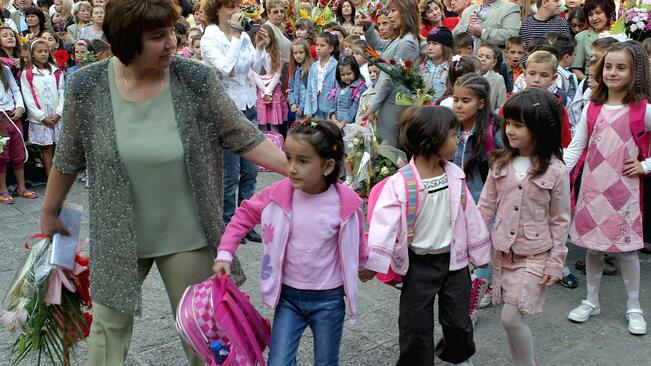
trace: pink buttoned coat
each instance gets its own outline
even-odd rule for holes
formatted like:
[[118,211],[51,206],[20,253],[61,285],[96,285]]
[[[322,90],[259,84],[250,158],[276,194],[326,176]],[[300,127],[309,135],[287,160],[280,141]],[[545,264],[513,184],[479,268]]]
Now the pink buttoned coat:
[[561,279],[567,251],[566,243],[571,219],[569,173],[563,162],[554,156],[546,171],[537,177],[527,176],[520,181],[516,176],[511,163],[490,171],[481,195],[478,208],[485,223],[489,224],[494,218],[494,223],[491,233],[492,242],[495,250],[493,280],[493,299],[495,303],[505,302],[518,306],[523,313],[531,314],[541,312],[545,296],[545,288],[537,284],[544,275],[550,275]]

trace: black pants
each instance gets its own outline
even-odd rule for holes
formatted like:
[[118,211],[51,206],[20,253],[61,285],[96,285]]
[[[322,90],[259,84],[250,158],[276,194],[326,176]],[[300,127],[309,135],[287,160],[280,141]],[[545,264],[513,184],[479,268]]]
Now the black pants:
[[[451,363],[461,363],[471,357],[475,352],[472,323],[468,314],[471,286],[469,270],[465,268],[455,271],[449,271],[450,253],[434,255],[418,255],[409,250],[409,268],[404,280],[400,299],[399,320],[399,334],[400,354],[397,365],[412,366],[430,366],[434,364],[434,356]],[[434,348],[434,329],[433,308],[436,295],[439,295],[439,319],[443,332],[443,337]]]

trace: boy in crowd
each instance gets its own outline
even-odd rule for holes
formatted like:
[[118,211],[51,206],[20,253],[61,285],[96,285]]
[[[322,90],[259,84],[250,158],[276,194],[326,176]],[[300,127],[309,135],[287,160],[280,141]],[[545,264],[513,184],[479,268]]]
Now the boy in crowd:
[[473,39],[469,34],[464,32],[456,35],[453,39],[454,49],[454,54],[462,56],[473,56]]
[[503,65],[503,72],[500,73],[505,76],[505,83],[508,94],[513,91],[514,82],[523,71],[522,61],[526,53],[521,37],[512,37],[507,40],[506,47],[506,61]]
[[525,48],[529,49],[531,39],[537,37],[544,37],[551,32],[556,32],[564,34],[571,38],[571,30],[568,22],[559,16],[560,8],[560,0],[536,0],[537,10],[535,14],[529,16],[523,20],[520,30],[519,35],[524,44]]

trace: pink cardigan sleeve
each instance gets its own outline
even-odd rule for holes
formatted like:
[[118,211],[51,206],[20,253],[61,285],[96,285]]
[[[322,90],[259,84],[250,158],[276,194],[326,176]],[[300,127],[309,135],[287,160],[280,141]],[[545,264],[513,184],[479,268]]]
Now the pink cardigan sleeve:
[[492,245],[490,235],[484,220],[469,191],[466,185],[464,183],[464,189],[466,190],[467,204],[464,210],[466,224],[467,240],[467,248],[470,261],[476,266],[481,266],[490,262],[491,261],[492,251],[491,249]]
[[571,217],[569,173],[564,167],[551,193],[550,198],[549,223],[550,231],[553,244],[550,257],[547,262],[544,270],[544,274],[553,276],[558,278],[562,278],[562,273],[568,250],[566,244]]
[[367,260],[369,255],[367,242],[366,237],[364,230],[365,225],[364,224],[364,214],[362,208],[358,208],[356,213],[357,215],[360,233],[359,246],[359,267],[363,267]]
[[399,192],[404,192],[404,186],[396,182],[400,179],[394,175],[384,186],[378,198],[372,214],[372,218],[370,223],[368,241],[368,259],[364,267],[379,273],[387,273],[389,268],[398,236],[400,232],[404,214],[404,196],[401,200]]
[[270,186],[263,190],[248,200],[243,201],[231,219],[230,223],[226,227],[221,239],[218,249],[218,260],[230,261],[235,253],[242,238],[244,238],[248,232],[261,222],[261,215],[263,210],[271,201],[271,190],[274,186]]

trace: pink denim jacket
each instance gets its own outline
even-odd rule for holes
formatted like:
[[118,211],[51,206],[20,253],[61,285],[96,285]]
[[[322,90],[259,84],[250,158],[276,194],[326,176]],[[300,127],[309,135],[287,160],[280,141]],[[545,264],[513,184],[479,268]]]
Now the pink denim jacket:
[[[282,271],[287,244],[291,233],[292,215],[292,195],[294,189],[289,179],[285,178],[255,195],[249,200],[245,200],[236,211],[221,238],[217,260],[230,261],[243,237],[257,224],[261,223],[263,228],[262,236],[264,245],[261,273],[261,296],[263,304],[272,309],[276,307],[279,299],[282,282]],[[337,183],[336,188],[340,198],[340,227],[338,237],[340,261],[345,294],[348,299],[348,309],[353,318],[356,314],[356,297],[359,266],[364,263],[368,255],[364,235],[364,217],[362,209],[362,201],[357,194],[345,185]]]
[[[379,196],[374,210],[369,230],[368,245],[369,257],[364,267],[379,273],[387,273],[389,266],[398,274],[405,275],[409,266],[408,259],[407,225],[406,216],[406,195],[404,181],[401,174],[397,173],[390,177]],[[447,176],[450,201],[449,205],[453,237],[450,254],[450,270],[458,270],[468,266],[468,258],[476,265],[480,266],[488,263],[491,258],[491,248],[490,235],[464,182],[465,175],[461,169],[452,163],[444,162],[444,169]],[[410,163],[414,171],[418,186],[418,207],[422,207],[427,195],[426,189],[423,185],[417,170],[412,159]],[[461,189],[465,189],[466,203],[465,211],[461,206]]]
[[534,178],[527,177],[520,181],[515,175],[511,163],[489,172],[479,202],[479,210],[486,225],[495,219],[491,234],[494,248],[505,253],[511,252],[520,256],[531,256],[550,251],[550,255],[542,273],[561,278],[567,250],[566,244],[571,216],[570,199],[569,172],[563,162],[557,158],[553,157],[546,172]]

